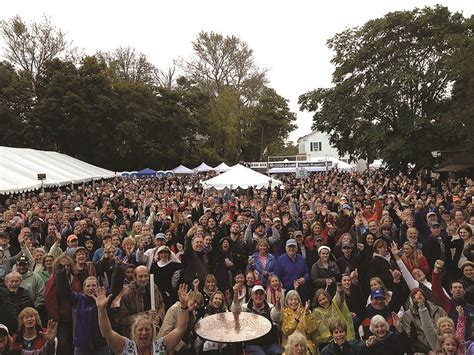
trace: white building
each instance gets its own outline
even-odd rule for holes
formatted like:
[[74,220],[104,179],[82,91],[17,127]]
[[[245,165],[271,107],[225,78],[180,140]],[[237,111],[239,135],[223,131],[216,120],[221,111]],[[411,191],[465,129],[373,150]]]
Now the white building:
[[302,137],[297,140],[298,146],[298,154],[305,154],[309,157],[312,158],[331,157],[336,158],[345,162],[349,162],[349,155],[340,155],[337,149],[330,144],[328,134],[316,131],[314,131]]

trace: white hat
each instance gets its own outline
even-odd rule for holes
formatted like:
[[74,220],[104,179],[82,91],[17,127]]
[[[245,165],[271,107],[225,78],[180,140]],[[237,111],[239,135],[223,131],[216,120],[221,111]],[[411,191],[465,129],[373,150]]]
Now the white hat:
[[9,330],[7,326],[3,324],[0,324],[0,330],[4,330],[7,334],[9,334]]
[[260,290],[263,292],[265,292],[264,288],[260,285],[255,285],[252,289],[252,294],[257,291]]
[[80,207],[76,207],[74,210],[75,212],[78,211],[79,211],[80,213],[81,209]]
[[320,252],[324,249],[326,249],[330,254],[331,252],[331,250],[328,246],[324,245],[318,248],[318,254],[320,254]]

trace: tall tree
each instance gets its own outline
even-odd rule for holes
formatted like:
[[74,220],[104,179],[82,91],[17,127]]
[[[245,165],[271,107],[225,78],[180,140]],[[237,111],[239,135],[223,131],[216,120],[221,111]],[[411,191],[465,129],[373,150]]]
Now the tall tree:
[[245,134],[244,151],[245,158],[255,160],[262,159],[265,154],[273,154],[285,146],[285,141],[289,133],[296,127],[293,123],[296,117],[294,113],[290,111],[288,104],[288,100],[278,95],[274,89],[266,88],[259,99],[258,104],[252,109],[250,118],[247,122],[248,126],[244,130]]
[[357,158],[373,158],[378,155],[393,168],[406,170],[409,163],[416,164],[418,168],[429,165],[431,161],[430,151],[446,146],[452,137],[446,135],[446,122],[442,123],[442,118],[451,97],[451,90],[454,79],[451,59],[459,54],[465,26],[463,16],[458,13],[451,14],[446,7],[437,6],[432,8],[415,9],[411,11],[389,13],[382,18],[371,20],[361,27],[349,29],[334,36],[327,44],[335,53],[332,62],[335,66],[332,88],[320,88],[300,96],[301,109],[314,112],[313,128],[330,134],[330,141],[343,153],[348,153]]
[[71,59],[74,51],[71,45],[66,39],[66,35],[51,22],[50,18],[45,17],[39,22],[33,22],[29,25],[24,22],[18,15],[8,20],[4,20],[0,21],[0,33],[6,45],[4,56],[11,63],[25,71],[30,80],[35,84],[36,77],[43,67],[46,62],[56,58],[67,58]]
[[112,70],[118,79],[135,82],[153,83],[156,69],[154,65],[148,60],[145,54],[136,51],[134,48],[128,46],[126,47],[120,47],[110,52],[98,52],[97,56],[103,60]]
[[252,49],[238,37],[230,36],[225,37],[221,34],[212,32],[200,32],[197,37],[192,43],[193,46],[194,56],[190,61],[185,62],[182,66],[185,72],[190,79],[196,82],[203,88],[209,90],[209,92],[216,96],[222,92],[225,88],[230,88],[240,94],[243,104],[251,104],[257,100],[267,81],[265,70],[259,69],[255,63]]

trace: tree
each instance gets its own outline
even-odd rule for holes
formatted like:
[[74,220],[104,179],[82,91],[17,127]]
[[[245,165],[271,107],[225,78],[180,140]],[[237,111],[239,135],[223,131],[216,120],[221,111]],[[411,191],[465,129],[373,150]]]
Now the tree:
[[[372,159],[379,156],[391,167],[398,170],[406,170],[409,163],[417,164],[417,169],[432,164],[430,151],[445,147],[453,137],[446,132],[456,132],[455,128],[442,119],[451,98],[451,90],[454,80],[451,59],[458,55],[465,27],[464,19],[460,13],[451,14],[446,7],[437,6],[432,8],[415,9],[411,11],[389,13],[382,18],[369,21],[362,27],[349,29],[334,36],[327,44],[335,53],[331,62],[335,65],[332,88],[320,88],[300,96],[299,102],[302,109],[314,112],[313,128],[330,134],[330,141],[342,153],[348,153],[355,158]],[[452,126],[446,131],[446,125]]]
[[230,36],[225,37],[220,34],[212,32],[200,32],[196,40],[192,42],[194,54],[194,56],[191,60],[183,63],[182,67],[189,79],[199,84],[202,88],[207,90],[215,96],[218,96],[225,88],[230,88],[239,94],[243,103],[248,104],[255,102],[267,82],[266,71],[258,68],[255,63],[252,51],[245,42],[241,41],[238,37]]
[[17,73],[12,65],[7,62],[0,62],[0,127],[3,127],[0,131],[0,140],[4,146],[22,147],[31,145],[32,132],[29,122],[29,113],[33,103],[31,82],[23,76]]
[[276,93],[275,89],[267,88],[263,91],[256,107],[252,109],[251,117],[248,121],[248,126],[244,128],[245,140],[243,146],[244,158],[254,160],[262,159],[265,151],[270,154],[280,150],[280,147],[285,147],[285,141],[289,133],[296,127],[293,123],[296,117],[294,113],[289,110],[288,101]]
[[0,34],[3,38],[6,45],[4,57],[11,63],[17,66],[26,72],[29,79],[35,84],[36,77],[43,67],[46,62],[56,58],[71,58],[74,51],[63,32],[54,26],[48,17],[44,17],[41,22],[33,22],[28,26],[18,15],[7,21],[5,20],[0,21]]
[[111,52],[98,52],[97,55],[102,60],[110,67],[117,78],[122,80],[136,82],[153,83],[156,69],[154,65],[148,61],[147,57],[142,53],[136,52],[135,48],[128,47],[120,47]]

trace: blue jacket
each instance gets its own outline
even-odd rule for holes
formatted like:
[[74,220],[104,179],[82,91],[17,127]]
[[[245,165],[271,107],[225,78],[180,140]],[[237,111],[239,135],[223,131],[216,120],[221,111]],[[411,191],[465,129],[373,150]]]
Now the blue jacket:
[[267,254],[267,258],[265,268],[264,270],[263,266],[262,261],[257,251],[251,257],[255,260],[255,264],[249,264],[247,269],[252,271],[257,270],[259,274],[259,278],[262,283],[262,285],[266,285],[269,278],[265,277],[264,278],[263,272],[266,271],[270,274],[273,274],[274,272],[275,267],[276,263],[276,259],[272,254],[268,253]]
[[98,321],[98,312],[95,301],[93,298],[81,293],[72,292],[71,297],[73,301],[73,309],[74,329],[73,340],[74,346],[83,350],[90,350],[88,351],[96,350],[107,345],[101,334]]
[[297,254],[295,260],[292,260],[286,252],[278,258],[275,267],[275,273],[280,279],[285,290],[294,290],[293,283],[294,281],[302,277],[304,278],[306,285],[310,280],[310,276],[309,271],[304,258],[301,255]]

